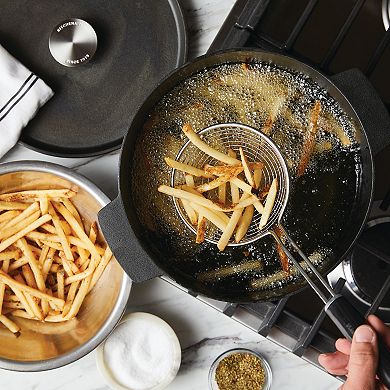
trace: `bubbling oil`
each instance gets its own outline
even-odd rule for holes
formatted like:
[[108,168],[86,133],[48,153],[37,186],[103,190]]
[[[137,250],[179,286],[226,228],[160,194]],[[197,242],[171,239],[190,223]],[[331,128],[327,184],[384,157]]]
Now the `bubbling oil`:
[[[356,126],[331,96],[309,77],[266,63],[253,61],[249,63],[227,63],[203,70],[189,77],[164,96],[148,117],[138,139],[133,162],[132,181],[133,196],[139,219],[146,229],[146,238],[158,251],[167,254],[160,261],[165,267],[186,279],[205,284],[222,292],[233,288],[239,291],[247,291],[249,296],[257,290],[268,290],[294,282],[300,277],[294,271],[288,276],[282,271],[273,240],[267,236],[249,245],[240,247],[227,247],[224,252],[219,252],[215,245],[206,242],[196,246],[194,237],[178,216],[171,199],[156,190],[161,183],[169,185],[170,169],[164,164],[164,156],[175,157],[186,140],[181,130],[184,123],[190,123],[196,131],[217,123],[237,122],[263,130],[271,117],[272,125],[266,132],[279,147],[288,164],[291,180],[290,198],[282,222],[291,235],[320,269],[330,257],[339,255],[338,243],[343,237],[358,186],[360,161],[359,145],[356,140]],[[320,101],[321,107],[314,151],[304,175],[297,179],[296,171],[302,151],[302,147],[309,124],[311,110],[316,100]],[[253,270],[248,269],[241,264],[251,261],[263,265]],[[234,272],[235,267],[246,272]],[[218,269],[225,270],[218,276]]]

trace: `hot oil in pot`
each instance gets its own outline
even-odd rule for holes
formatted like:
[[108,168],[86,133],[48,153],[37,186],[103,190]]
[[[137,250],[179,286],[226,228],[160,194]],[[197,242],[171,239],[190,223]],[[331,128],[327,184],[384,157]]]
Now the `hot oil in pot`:
[[[357,184],[360,179],[360,157],[359,146],[356,142],[354,125],[341,109],[337,102],[308,77],[264,63],[253,62],[249,64],[232,63],[216,66],[193,75],[175,88],[160,101],[145,123],[136,147],[132,176],[133,196],[139,219],[145,227],[145,237],[157,250],[167,255],[159,261],[166,270],[171,270],[182,279],[197,283],[200,289],[210,287],[223,295],[230,291],[247,291],[248,300],[256,297],[256,290],[270,289],[297,281],[298,276],[293,272],[288,275],[282,271],[273,240],[268,236],[246,246],[229,247],[221,254],[213,244],[205,243],[196,246],[193,235],[178,217],[171,199],[157,192],[159,184],[169,184],[170,170],[164,163],[164,157],[168,156],[174,158],[186,140],[181,131],[182,124],[189,122],[198,131],[215,123],[238,122],[266,131],[279,147],[287,161],[292,181],[290,197],[283,221],[290,234],[315,263],[326,270],[328,258],[339,255],[338,243],[342,239],[356,195]],[[309,125],[309,113],[316,99],[322,102],[314,153],[303,176],[296,179],[296,170],[301,154],[305,133]],[[272,128],[264,129],[270,115],[273,119]]]

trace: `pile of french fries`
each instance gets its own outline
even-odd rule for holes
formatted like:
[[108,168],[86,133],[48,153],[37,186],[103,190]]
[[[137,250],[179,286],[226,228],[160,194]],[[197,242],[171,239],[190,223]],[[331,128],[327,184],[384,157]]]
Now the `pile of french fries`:
[[20,328],[15,321],[15,316],[39,321],[56,322],[68,321],[76,317],[86,296],[96,284],[113,255],[108,247],[97,243],[98,231],[96,221],[91,225],[89,231],[85,230],[81,216],[71,200],[76,194],[75,190],[65,189],[41,190],[15,192],[0,195],[0,322],[15,334],[19,334]]
[[[242,148],[239,148],[240,160],[232,149],[227,154],[217,151],[202,140],[189,123],[185,124],[182,129],[187,138],[198,148],[206,154],[221,162],[223,164],[214,166],[209,165],[199,168],[180,162],[168,157],[164,158],[167,165],[185,173],[185,184],[176,188],[164,185],[159,186],[158,191],[180,199],[189,221],[197,228],[196,243],[202,243],[205,238],[206,224],[210,223],[222,231],[217,247],[221,252],[225,249],[234,235],[234,240],[237,244],[244,238],[252,222],[255,208],[261,216],[258,228],[262,230],[267,223],[274,205],[278,188],[277,178],[273,179],[269,187],[261,189],[263,164],[259,162],[249,162]],[[216,189],[218,193],[218,201],[214,201],[204,195]],[[227,204],[227,188],[230,184],[231,204]],[[196,178],[201,178],[210,180],[197,185]],[[244,178],[239,177],[242,173]]]

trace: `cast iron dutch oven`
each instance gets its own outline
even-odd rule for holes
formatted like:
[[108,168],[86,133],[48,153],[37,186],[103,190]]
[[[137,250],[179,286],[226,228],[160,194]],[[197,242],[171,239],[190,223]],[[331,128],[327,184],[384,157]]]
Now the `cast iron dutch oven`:
[[[331,81],[307,65],[283,55],[252,50],[234,50],[203,56],[173,72],[151,94],[139,109],[123,142],[120,162],[119,196],[99,213],[99,220],[105,237],[119,262],[134,282],[141,282],[165,273],[189,290],[215,299],[239,303],[279,299],[307,287],[306,281],[296,272],[284,273],[281,269],[274,243],[271,237],[265,237],[247,246],[229,246],[221,253],[214,244],[206,243],[195,245],[193,235],[178,217],[172,200],[156,190],[159,184],[170,184],[170,168],[166,167],[163,160],[165,156],[175,158],[185,141],[180,128],[187,121],[192,121],[196,131],[215,123],[240,122],[253,126],[256,121],[247,115],[244,120],[240,113],[251,108],[247,93],[257,84],[240,86],[240,81],[231,81],[230,87],[237,84],[239,92],[226,94],[226,85],[219,86],[231,76],[223,64],[241,64],[247,71],[263,63],[262,71],[278,74],[279,70],[288,70],[293,80],[296,76],[303,86],[299,96],[290,101],[291,112],[298,117],[300,106],[293,105],[306,94],[308,105],[318,99],[324,107],[338,106],[341,111],[334,114],[346,123],[344,131],[348,132],[348,125],[353,128],[349,135],[348,153],[342,148],[312,155],[311,173],[292,180],[293,188],[283,222],[305,253],[322,258],[316,268],[324,276],[339,263],[349,250],[364,227],[371,205],[373,189],[373,158],[367,136],[357,115],[349,102]],[[283,127],[285,122],[275,121],[275,131],[270,135],[288,160],[294,161],[294,146],[284,138],[289,131]],[[380,376],[385,384],[390,385],[390,375],[384,371],[390,367],[388,350],[382,349]],[[253,260],[261,262],[263,268],[241,272],[242,265]],[[359,323],[365,322],[363,318],[339,321],[352,323],[347,334],[351,336]],[[238,99],[248,103],[240,112]],[[289,87],[276,85],[268,90],[273,93],[279,88]],[[201,96],[197,96],[200,84],[204,85]],[[303,144],[296,131],[296,144]],[[206,77],[203,84],[196,79]],[[197,115],[196,110],[202,110],[203,115]],[[223,100],[217,91],[225,94]],[[256,101],[256,92],[251,96]]]

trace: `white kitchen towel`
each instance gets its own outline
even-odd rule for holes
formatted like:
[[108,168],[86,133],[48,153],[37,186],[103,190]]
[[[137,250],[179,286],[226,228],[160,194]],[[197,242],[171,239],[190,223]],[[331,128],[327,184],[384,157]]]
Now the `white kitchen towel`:
[[0,158],[10,149],[15,145],[18,140],[22,130],[35,115],[39,108],[43,105],[53,96],[53,92],[40,78],[30,71],[11,55],[0,45]]

